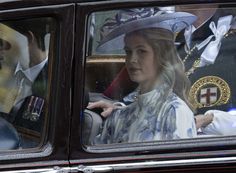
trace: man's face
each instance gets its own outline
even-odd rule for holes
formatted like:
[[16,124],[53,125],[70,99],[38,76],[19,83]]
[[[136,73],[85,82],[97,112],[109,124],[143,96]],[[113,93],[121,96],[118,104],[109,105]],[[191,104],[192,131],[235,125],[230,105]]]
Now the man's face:
[[18,63],[19,62],[25,66],[29,66],[29,59],[28,42],[27,38],[25,36],[5,25],[0,23],[0,89],[3,87],[13,78],[17,62]]
[[3,67],[4,65],[8,66],[13,69],[18,61],[22,63],[25,67],[26,66],[29,64],[29,60],[28,43],[27,37],[11,28],[5,25],[0,23],[0,61]]

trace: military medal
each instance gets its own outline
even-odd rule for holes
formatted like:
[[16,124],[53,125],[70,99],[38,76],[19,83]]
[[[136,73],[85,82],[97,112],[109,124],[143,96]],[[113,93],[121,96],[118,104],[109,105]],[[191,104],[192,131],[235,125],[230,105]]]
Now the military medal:
[[216,76],[205,76],[207,77],[203,77],[196,81],[192,86],[190,90],[190,99],[193,104],[194,107],[197,108],[209,107],[213,106],[217,106],[222,105],[227,103],[230,98],[231,92],[229,86],[226,81]]
[[42,98],[36,97],[35,105],[31,114],[30,120],[33,121],[37,121],[39,118],[42,111],[43,106],[44,104],[44,100]]
[[44,99],[40,98],[41,97],[31,96],[30,99],[29,103],[27,107],[27,109],[23,114],[23,118],[31,121],[37,121],[39,118],[41,114],[43,107],[44,103]]
[[31,110],[32,109],[32,105],[34,98],[34,96],[31,96],[30,99],[29,103],[27,107],[26,111],[23,112],[23,118],[25,119],[29,119]]

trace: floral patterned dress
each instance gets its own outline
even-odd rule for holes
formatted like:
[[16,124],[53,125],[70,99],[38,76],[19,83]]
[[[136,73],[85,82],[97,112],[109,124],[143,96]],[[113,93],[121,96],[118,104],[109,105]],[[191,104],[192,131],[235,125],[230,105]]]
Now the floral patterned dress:
[[166,84],[164,84],[147,93],[137,96],[136,99],[132,96],[136,95],[137,91],[135,91],[124,98],[124,100],[132,103],[127,106],[117,109],[113,110],[110,116],[105,120],[103,128],[101,132],[94,140],[94,144],[104,144],[117,143],[136,142],[151,141],[164,140],[168,140],[184,138],[191,138],[197,136],[193,113],[184,101],[181,99],[174,93],[169,88]]

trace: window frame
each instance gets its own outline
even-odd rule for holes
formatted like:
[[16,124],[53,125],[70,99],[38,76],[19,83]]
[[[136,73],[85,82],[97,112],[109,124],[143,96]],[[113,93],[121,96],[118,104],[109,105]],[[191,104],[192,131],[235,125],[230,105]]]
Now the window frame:
[[[86,60],[86,36],[89,29],[87,27],[88,21],[88,17],[92,12],[114,10],[124,8],[133,8],[141,6],[165,6],[189,4],[195,4],[220,3],[220,1],[214,0],[209,2],[195,1],[189,1],[185,0],[181,1],[156,1],[152,0],[143,2],[138,0],[134,1],[125,1],[121,2],[115,1],[91,3],[77,3],[76,24],[76,33],[86,33],[82,35],[82,39],[80,35],[76,34],[75,39],[75,47],[78,47],[75,51],[75,67],[74,65],[75,72],[73,90],[73,108],[71,144],[70,152],[71,154],[71,164],[83,164],[87,163],[92,164],[96,162],[105,163],[109,160],[113,163],[121,162],[121,161],[130,163],[136,159],[139,161],[145,161],[158,160],[162,161],[167,160],[179,160],[187,158],[190,159],[199,159],[199,161],[204,158],[217,158],[220,156],[225,156],[228,160],[232,156],[236,155],[236,136],[217,137],[213,137],[209,139],[202,138],[196,139],[184,139],[176,141],[158,141],[154,147],[154,142],[135,144],[115,144],[99,146],[92,146],[86,147],[82,145],[81,134],[82,121],[80,117],[82,113],[82,107],[84,91]],[[224,163],[223,158],[220,162],[212,160],[214,161],[206,160],[206,164],[218,163],[216,164]],[[231,2],[236,8],[236,3],[232,1],[226,1],[230,4]],[[230,162],[236,162],[236,158],[232,157]],[[197,163],[191,162],[191,165],[201,164],[203,163]],[[167,163],[159,167],[164,167],[170,165]],[[179,165],[186,165],[185,162]]]
[[[49,6],[44,4],[44,6],[24,8],[19,4],[19,6],[16,4],[10,8],[6,3],[5,8],[1,8],[0,15],[1,20],[7,20],[28,19],[40,17],[51,17],[55,19],[57,23],[56,34],[52,49],[49,52],[49,74],[51,81],[48,81],[48,101],[47,114],[48,119],[45,121],[46,129],[44,138],[40,147],[19,150],[3,151],[0,152],[0,159],[5,163],[0,165],[0,168],[36,168],[49,165],[55,166],[56,165],[68,165],[68,151],[69,141],[68,137],[70,132],[70,119],[71,115],[70,108],[70,91],[71,85],[70,81],[71,75],[71,64],[73,56],[73,45],[74,41],[73,37],[74,27],[74,4],[54,5]],[[57,162],[53,162],[53,160],[57,160]]]

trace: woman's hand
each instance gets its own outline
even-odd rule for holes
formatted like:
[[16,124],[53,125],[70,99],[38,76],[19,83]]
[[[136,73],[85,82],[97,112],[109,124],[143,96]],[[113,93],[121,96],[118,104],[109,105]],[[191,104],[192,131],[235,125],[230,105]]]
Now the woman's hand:
[[213,120],[214,114],[212,113],[208,113],[204,115],[202,114],[196,115],[195,118],[196,124],[196,128],[198,129],[202,127],[205,127],[210,124]]
[[101,101],[94,102],[90,102],[87,107],[89,109],[99,108],[103,109],[103,112],[101,114],[104,118],[108,117],[111,113],[117,106],[113,105],[112,103],[106,102],[101,100]]

